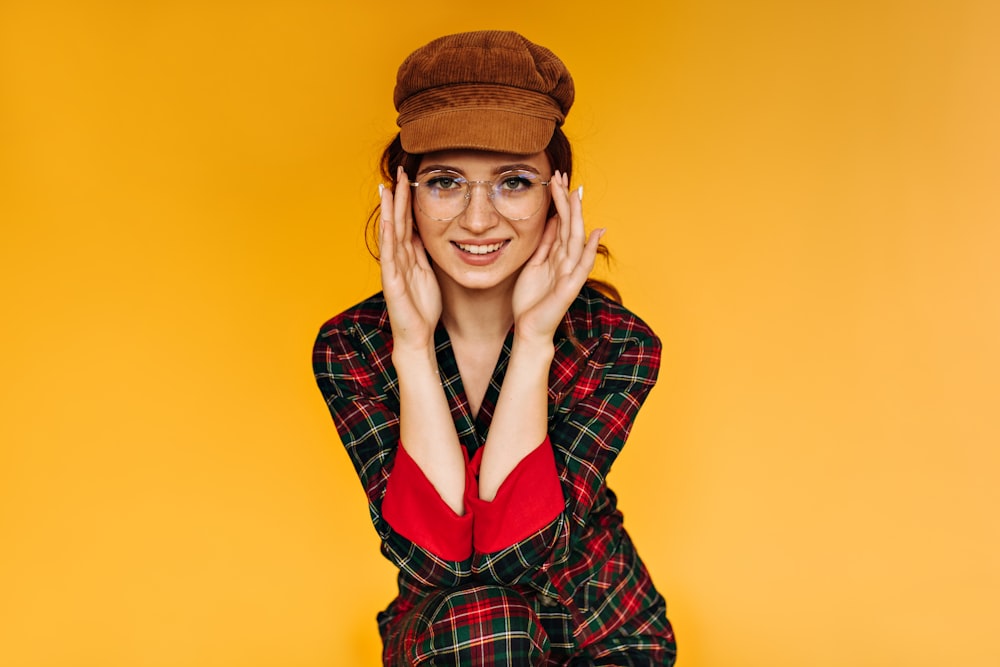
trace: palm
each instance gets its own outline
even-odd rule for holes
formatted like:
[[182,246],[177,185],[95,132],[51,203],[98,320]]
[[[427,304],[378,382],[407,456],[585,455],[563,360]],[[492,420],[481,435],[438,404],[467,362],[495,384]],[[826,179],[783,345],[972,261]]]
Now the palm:
[[519,335],[551,339],[564,315],[586,280],[594,264],[599,239],[603,231],[595,231],[586,240],[583,225],[581,197],[567,193],[568,177],[557,172],[553,179],[552,194],[558,214],[547,222],[539,247],[523,268],[515,286],[512,303],[515,327]]
[[515,286],[512,301],[514,319],[519,332],[528,335],[546,336],[554,332],[572,300],[576,295],[582,285],[573,280],[573,267],[564,258],[547,258],[543,261],[527,263],[523,269]]
[[441,313],[442,305],[440,291],[435,276],[430,268],[421,267],[414,256],[418,250],[411,245],[403,252],[397,252],[391,267],[387,271],[385,257],[383,257],[382,282],[383,290],[395,338],[425,338],[432,334]]
[[419,237],[412,233],[412,219],[409,209],[409,185],[404,176],[400,177],[395,198],[386,190],[382,196],[382,215],[380,223],[380,246],[382,287],[396,345],[424,346],[430,343],[442,310],[440,289]]

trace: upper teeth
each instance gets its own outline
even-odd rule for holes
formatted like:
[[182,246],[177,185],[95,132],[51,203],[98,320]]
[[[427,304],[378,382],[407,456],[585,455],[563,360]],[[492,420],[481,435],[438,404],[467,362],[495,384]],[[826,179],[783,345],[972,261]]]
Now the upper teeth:
[[499,250],[502,247],[503,243],[499,243],[484,245],[476,245],[456,244],[461,249],[472,254],[485,254]]

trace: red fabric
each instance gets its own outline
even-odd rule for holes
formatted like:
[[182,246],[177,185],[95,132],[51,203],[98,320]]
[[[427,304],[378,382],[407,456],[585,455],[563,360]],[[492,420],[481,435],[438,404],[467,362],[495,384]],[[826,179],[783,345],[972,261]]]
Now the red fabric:
[[[400,444],[396,452],[394,466],[387,482],[382,505],[383,516],[396,532],[434,554],[447,560],[460,561],[470,557],[472,553],[473,513],[467,511],[460,517],[445,503],[418,465]],[[467,471],[466,489],[475,482]],[[466,451],[463,446],[463,454],[468,462]]]
[[[545,440],[522,460],[518,464],[501,484],[493,501],[484,501],[478,498],[478,489],[474,489],[466,498],[466,507],[475,517],[473,532],[473,544],[476,551],[482,553],[494,553],[517,543],[548,525],[564,511],[565,503],[551,444],[547,435]],[[479,448],[469,465],[472,474],[478,479],[483,449]]]
[[443,500],[418,465],[401,446],[397,450],[395,464],[388,481],[383,506],[383,516],[396,532],[440,557],[449,560],[463,560],[471,555],[473,548],[482,553],[497,552],[519,542],[552,522],[564,509],[565,503],[550,442],[547,436],[543,443],[526,456],[511,472],[501,485],[493,501],[487,502],[478,498],[478,479],[483,449],[479,449],[469,462],[465,447],[461,447],[466,460],[465,514],[459,517]]

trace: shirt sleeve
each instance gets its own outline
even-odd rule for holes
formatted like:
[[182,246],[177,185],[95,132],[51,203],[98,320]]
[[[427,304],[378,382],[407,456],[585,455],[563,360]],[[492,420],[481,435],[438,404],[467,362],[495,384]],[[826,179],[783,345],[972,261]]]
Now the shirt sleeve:
[[[623,448],[641,407],[655,384],[660,364],[661,343],[652,333],[639,330],[618,339],[609,339],[586,364],[583,373],[573,384],[569,400],[556,409],[550,423],[550,436],[553,442],[567,500],[567,515],[578,526],[584,526],[599,494],[603,492],[607,476],[613,463]],[[602,361],[591,363],[595,356]]]
[[606,477],[625,443],[640,408],[656,381],[661,351],[659,339],[636,319],[636,328],[615,331],[583,346],[566,340],[553,363],[551,383],[556,400],[551,404],[548,432],[565,502],[561,512],[548,523],[516,543],[497,550],[477,549],[473,559],[473,571],[507,584],[523,583],[533,578],[538,571],[548,572],[553,579],[573,575],[567,565],[574,547],[587,528],[591,512],[599,498],[606,493]]
[[[549,524],[562,513],[565,504],[550,440],[547,436],[542,443],[520,461],[503,482],[492,501],[484,501],[478,497],[478,485],[467,484],[466,506],[475,517],[473,543],[475,550],[486,553],[499,551],[523,540]],[[471,478],[477,482],[484,448],[479,448],[469,465]]]
[[[448,506],[417,464],[401,445],[396,452],[394,468],[388,480],[382,506],[382,513],[388,523],[401,535],[431,552],[447,560],[460,561],[471,558],[473,539],[473,511],[466,504],[467,510],[461,517]],[[462,450],[466,461],[466,477],[465,494],[467,498],[476,485],[468,460],[468,456],[463,446]]]
[[445,503],[418,465],[402,447],[397,451],[395,464],[388,481],[382,508],[383,516],[397,532],[439,556],[454,560],[463,560],[471,556],[473,548],[485,552],[497,551],[519,542],[547,525],[564,510],[564,501],[550,440],[546,440],[524,458],[506,478],[492,501],[484,501],[478,497],[478,479],[483,449],[479,449],[470,462],[464,446],[462,450],[466,460],[465,515],[459,516]]
[[[383,554],[402,571],[417,581],[429,586],[452,587],[462,584],[470,575],[471,553],[460,553],[446,538],[446,548],[439,550],[412,540],[422,534],[411,530],[397,531],[386,517],[384,503],[394,468],[398,463],[403,477],[413,477],[413,471],[407,469],[407,456],[400,457],[398,394],[394,393],[395,373],[391,363],[391,342],[388,332],[369,331],[359,332],[348,327],[328,323],[320,332],[313,350],[313,362],[315,377],[343,442],[363,486],[374,526],[381,539]],[[405,497],[399,483],[395,502],[390,495],[389,510],[416,497]],[[463,530],[461,518],[451,517],[455,531]],[[403,520],[401,525],[412,527]]]

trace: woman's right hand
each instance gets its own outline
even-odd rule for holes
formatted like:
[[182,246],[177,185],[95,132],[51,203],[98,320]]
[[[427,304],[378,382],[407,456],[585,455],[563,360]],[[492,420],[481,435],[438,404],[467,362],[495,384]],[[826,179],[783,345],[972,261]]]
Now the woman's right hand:
[[411,186],[403,168],[398,167],[395,194],[388,188],[382,188],[379,245],[382,287],[392,328],[395,349],[427,349],[433,346],[434,332],[442,310],[440,289],[419,236],[415,234],[410,195]]

